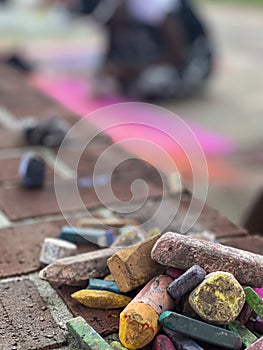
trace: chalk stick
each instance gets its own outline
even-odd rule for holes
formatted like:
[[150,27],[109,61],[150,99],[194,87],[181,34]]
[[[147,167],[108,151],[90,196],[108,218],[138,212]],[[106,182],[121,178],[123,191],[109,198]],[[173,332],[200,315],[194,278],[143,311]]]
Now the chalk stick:
[[122,227],[126,225],[137,225],[139,224],[135,221],[130,219],[114,217],[110,218],[94,218],[90,217],[92,218],[82,218],[77,221],[77,227],[85,227],[89,228],[93,227],[104,228],[104,230],[106,226],[118,228]]
[[159,236],[147,240],[141,243],[125,249],[120,250],[111,257],[108,261],[108,266],[111,272],[120,291],[125,293],[130,291],[146,283],[153,277],[158,274],[162,273],[164,271],[164,267],[152,260],[150,254],[152,248]]
[[86,290],[81,290],[76,292],[71,295],[71,297],[87,307],[97,309],[110,309],[121,308],[127,306],[132,299],[129,297],[115,293],[107,291],[97,290],[90,290],[84,289]]
[[103,290],[112,292],[116,293],[120,293],[120,291],[117,285],[114,281],[110,281],[98,279],[90,278],[89,280],[89,284],[87,288],[87,289],[96,290]]
[[47,265],[52,263],[59,259],[68,257],[76,254],[77,250],[77,246],[75,244],[58,239],[52,238],[45,238],[41,251],[39,261],[40,259],[40,262]]
[[241,338],[239,335],[216,326],[211,325],[188,317],[183,315],[178,314],[170,311],[166,311],[161,314],[159,318],[159,322],[165,327],[170,329],[181,333],[191,338],[209,343],[210,344],[219,346],[224,347],[228,349],[234,349],[238,350],[242,347],[242,343]]
[[163,327],[162,330],[171,340],[176,347],[181,350],[204,350],[203,348],[191,339],[182,335],[182,334],[175,331],[173,331],[165,327]]
[[59,234],[58,238],[74,243],[83,244],[89,244],[91,243],[96,244],[102,246],[110,246],[115,239],[115,236],[113,231],[112,230],[92,228],[83,228],[67,226],[63,226]]
[[117,341],[113,341],[110,345],[110,347],[114,350],[127,350],[127,348],[123,347],[121,343]]
[[98,333],[81,317],[77,317],[70,320],[66,323],[67,327],[68,330],[71,334],[78,342],[83,349],[88,350],[113,350]]
[[169,267],[165,269],[165,274],[174,279],[176,279],[182,275],[185,271],[183,270],[170,267]]
[[227,272],[217,271],[207,275],[204,281],[195,288],[189,295],[189,302],[194,311],[204,320],[207,322],[218,325],[226,325],[235,320],[240,313],[245,303],[245,294],[243,289],[233,275]]
[[254,330],[255,328],[255,331],[261,334],[263,334],[263,321],[258,315],[255,322]]
[[168,232],[161,237],[156,243],[152,250],[151,255],[154,260],[161,264],[185,270],[196,264],[200,266],[207,272],[224,271],[232,273],[241,284],[259,287],[263,286],[263,256],[255,254],[245,251],[211,242],[199,240],[176,233]]
[[173,309],[174,305],[174,301],[169,295],[166,290],[168,285],[171,283],[172,279],[165,275],[161,275],[152,279],[127,306],[120,315],[119,337],[122,344],[129,349],[139,349],[145,346],[151,342],[159,330],[160,326],[158,322],[158,317],[162,311]]
[[256,342],[249,346],[246,350],[262,350],[263,348],[263,337],[261,337],[261,338],[256,341]]
[[250,287],[246,287],[245,286],[244,291],[246,295],[246,302],[257,315],[261,317],[259,318],[263,318],[263,301],[254,290]]
[[114,247],[129,247],[133,245],[138,244],[141,242],[145,241],[148,237],[146,232],[142,231],[143,230],[139,228],[136,226],[128,225],[119,229],[119,235],[112,244],[111,246]]
[[109,248],[105,249],[101,249],[96,251],[78,255],[71,257],[58,260],[52,264],[40,271],[39,276],[42,279],[47,280],[54,283],[60,284],[77,285],[81,282],[88,280],[90,278],[98,278],[103,277],[109,273],[107,262],[108,258],[112,256],[116,251],[117,253],[118,248]]
[[206,271],[196,264],[189,269],[182,275],[176,279],[168,286],[167,290],[168,292],[175,300],[182,297],[185,294],[190,291],[203,281],[206,275]]
[[245,303],[243,308],[237,318],[237,319],[240,323],[244,325],[248,322],[250,317],[251,317],[252,313],[252,310],[250,306],[246,303]]
[[229,330],[238,334],[241,336],[242,342],[245,347],[247,347],[251,345],[255,342],[257,341],[257,337],[249,330],[238,321],[236,320],[234,321],[228,325],[228,328]]
[[153,344],[152,350],[176,350],[175,346],[174,346],[172,341],[165,335],[161,334],[156,336],[154,341]]

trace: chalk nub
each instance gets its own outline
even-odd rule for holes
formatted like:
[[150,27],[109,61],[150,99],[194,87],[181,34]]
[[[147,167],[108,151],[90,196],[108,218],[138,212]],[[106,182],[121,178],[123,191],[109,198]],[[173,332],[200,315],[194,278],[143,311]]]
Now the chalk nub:
[[204,320],[207,322],[218,325],[226,325],[235,320],[240,313],[245,303],[245,294],[242,287],[234,277],[232,274],[225,272],[217,271],[206,276],[205,280],[192,291],[189,296],[189,302],[194,311]]
[[40,256],[40,262],[47,265],[52,263],[59,259],[65,258],[76,254],[77,250],[77,246],[75,244],[67,242],[63,240],[52,238],[45,238],[41,251]]
[[79,343],[82,348],[86,350],[113,350],[98,333],[81,317],[77,317],[70,320],[66,323],[67,327],[68,330],[71,334]]
[[152,260],[150,254],[153,246],[159,237],[159,236],[147,240],[141,243],[125,249],[120,250],[111,257],[108,261],[108,266],[120,291],[125,293],[130,291],[148,282],[150,279],[164,271],[164,267]]
[[121,308],[127,306],[132,299],[129,297],[115,293],[107,291],[97,290],[90,290],[84,289],[86,290],[81,290],[76,292],[71,295],[71,297],[87,307],[97,309],[108,309]]
[[208,273],[218,271],[225,271],[233,274],[240,284],[258,287],[263,287],[263,256],[234,248],[211,242],[199,240],[176,233],[168,232],[161,237],[156,243],[152,250],[151,254],[152,258],[162,265],[169,266],[185,270],[196,264],[203,268]]
[[122,344],[129,349],[138,349],[142,348],[151,342],[157,333],[160,327],[158,320],[160,313],[165,310],[173,309],[174,305],[173,299],[169,295],[166,290],[172,279],[165,275],[160,275],[151,280],[122,312],[120,315],[119,337]]
[[153,345],[152,350],[176,350],[175,346],[174,346],[172,341],[166,335],[160,334],[161,335],[157,335],[153,343]]
[[103,277],[109,273],[107,262],[108,258],[112,256],[119,248],[107,248],[88,253],[82,254],[67,258],[57,260],[57,261],[40,271],[39,276],[42,279],[47,280],[54,283],[60,284],[77,285],[81,282],[87,281],[90,278],[98,278]]

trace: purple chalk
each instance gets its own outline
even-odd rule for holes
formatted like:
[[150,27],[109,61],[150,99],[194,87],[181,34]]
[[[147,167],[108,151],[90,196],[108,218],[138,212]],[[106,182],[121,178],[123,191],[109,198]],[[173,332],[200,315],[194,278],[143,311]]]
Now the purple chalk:
[[206,273],[204,269],[197,265],[194,265],[178,278],[173,281],[168,287],[167,290],[170,295],[176,300],[184,295],[190,291],[203,281],[206,275]]

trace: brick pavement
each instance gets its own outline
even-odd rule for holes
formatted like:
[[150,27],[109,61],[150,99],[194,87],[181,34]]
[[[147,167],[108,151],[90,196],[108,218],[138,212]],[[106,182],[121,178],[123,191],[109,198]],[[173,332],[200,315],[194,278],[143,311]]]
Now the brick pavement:
[[[69,297],[74,288],[62,286],[53,288],[46,282],[38,280],[37,272],[41,267],[38,260],[41,244],[45,237],[56,237],[65,220],[58,207],[52,182],[53,168],[57,150],[48,150],[41,147],[36,147],[49,165],[47,186],[42,190],[31,191],[20,188],[17,168],[21,154],[28,149],[15,132],[17,120],[32,115],[41,118],[47,117],[52,110],[73,124],[76,119],[68,111],[34,89],[26,85],[23,75],[5,66],[0,66],[0,72],[3,76],[0,88],[0,122],[2,126],[0,132],[0,277],[0,350],[40,350],[58,348],[62,346],[64,350],[79,349],[65,330],[65,323],[72,315],[82,315],[103,335],[108,335],[117,331],[118,321],[118,310],[112,311],[91,310],[75,303]],[[130,199],[129,183],[139,176],[148,182],[150,193],[149,198],[140,210],[127,216],[143,222],[153,214],[160,203],[160,197],[164,190],[156,171],[141,160],[133,160],[122,164],[116,171],[113,177],[113,187],[119,197],[124,200]],[[246,231],[230,222],[213,209],[205,207],[201,216],[193,228],[194,231],[209,230],[214,233],[219,242],[262,253],[263,237],[249,237]],[[167,226],[165,220],[169,211],[173,211],[179,199],[166,193],[165,208],[159,217],[153,222],[156,226],[164,224],[165,229],[177,230],[183,218],[190,201],[190,193],[185,190],[178,214],[172,222]],[[79,177],[88,174],[84,171],[87,167],[90,175],[100,153],[110,145],[110,140],[101,134],[93,143],[84,155],[79,171]],[[66,157],[57,169],[61,178],[61,185],[67,190],[65,200],[69,202],[68,209],[71,217],[76,218],[84,215],[80,208],[71,203],[70,185],[71,159]],[[86,206],[90,209],[99,207],[100,203],[91,189],[82,189]],[[97,249],[94,245],[78,246],[79,252]],[[116,157],[124,150],[119,149],[116,153]]]

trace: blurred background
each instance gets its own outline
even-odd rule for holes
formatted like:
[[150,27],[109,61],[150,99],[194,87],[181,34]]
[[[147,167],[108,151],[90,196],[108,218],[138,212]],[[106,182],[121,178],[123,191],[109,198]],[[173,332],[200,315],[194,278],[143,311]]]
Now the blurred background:
[[[261,65],[263,57],[263,0],[224,0],[197,0],[193,2],[198,12],[206,23],[214,49],[214,69],[208,83],[203,91],[188,98],[158,101],[158,105],[164,106],[178,115],[188,123],[198,138],[206,154],[210,179],[208,198],[208,203],[220,211],[237,224],[244,224],[253,204],[263,189],[263,70]],[[40,89],[82,117],[99,108],[115,102],[124,102],[126,97],[113,94],[109,96],[99,96],[94,91],[94,72],[98,71],[103,61],[108,40],[107,28],[92,17],[82,13],[84,9],[79,1],[2,0],[0,6],[0,60],[22,65],[27,71],[28,82]],[[178,158],[178,166],[186,186],[191,180],[189,167]],[[175,159],[178,155],[172,154]],[[111,86],[112,82],[106,82]]]

